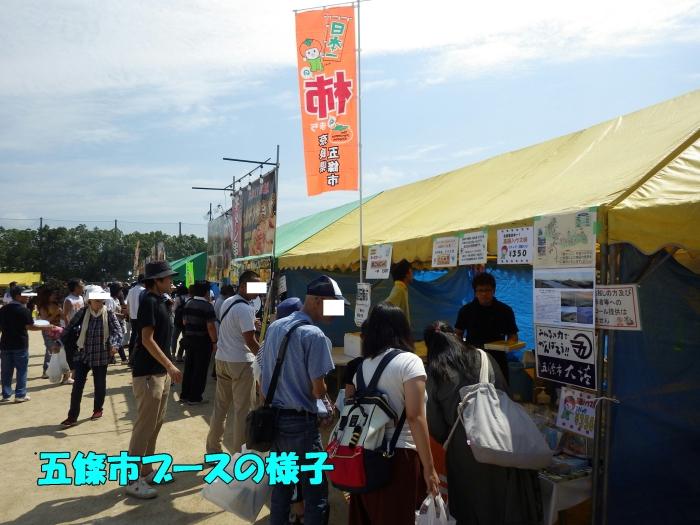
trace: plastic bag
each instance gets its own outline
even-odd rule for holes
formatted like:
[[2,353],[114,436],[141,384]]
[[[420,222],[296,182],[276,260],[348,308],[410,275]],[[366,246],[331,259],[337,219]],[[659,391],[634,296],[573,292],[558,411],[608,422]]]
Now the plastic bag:
[[[222,509],[229,512],[251,524],[255,523],[262,508],[270,499],[272,487],[269,483],[269,478],[267,473],[259,484],[250,479],[243,481],[234,480],[229,484],[225,483],[219,479],[210,484],[206,485],[202,491],[202,496]],[[247,450],[244,444],[242,452],[232,455],[230,463],[224,470],[232,476],[235,463],[241,455],[251,452],[260,453]]]
[[70,371],[66,356],[65,349],[61,345],[60,351],[51,355],[47,370],[47,374],[51,383],[56,383],[60,382],[64,374]]
[[456,525],[456,520],[450,516],[449,512],[441,496],[433,497],[432,495],[428,495],[422,504],[419,511],[416,511],[416,516],[415,525]]

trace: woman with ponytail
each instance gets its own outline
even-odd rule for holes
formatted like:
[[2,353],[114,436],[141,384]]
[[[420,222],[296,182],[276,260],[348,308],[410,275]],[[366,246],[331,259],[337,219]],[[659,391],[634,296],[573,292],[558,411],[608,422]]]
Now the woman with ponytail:
[[[476,461],[468,444],[463,425],[459,423],[446,451],[449,510],[459,525],[474,524],[505,525],[536,525],[542,522],[541,499],[537,472],[480,463]],[[443,445],[457,419],[457,408],[461,400],[459,391],[462,387],[478,383],[481,364],[481,357],[474,347],[465,345],[457,338],[452,327],[443,321],[435,321],[424,330],[424,338],[428,351],[427,381],[426,388],[428,394],[427,417],[430,434]],[[500,368],[492,357],[488,356],[497,389],[507,392],[507,385]]]

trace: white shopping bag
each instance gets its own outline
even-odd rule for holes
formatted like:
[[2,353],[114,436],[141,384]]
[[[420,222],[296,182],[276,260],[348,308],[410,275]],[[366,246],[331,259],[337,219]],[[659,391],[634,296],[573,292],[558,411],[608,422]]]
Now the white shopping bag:
[[55,383],[60,382],[64,374],[70,371],[70,369],[68,365],[65,350],[62,345],[60,351],[52,354],[49,363],[47,370],[47,374],[51,383]]
[[[202,491],[202,496],[222,509],[232,513],[239,518],[253,524],[256,520],[262,508],[270,499],[272,487],[269,483],[269,478],[266,473],[260,483],[256,483],[251,479],[244,481],[233,480],[230,484],[225,483],[219,479],[210,484],[206,485]],[[251,452],[259,454],[259,452],[247,450],[244,444],[243,451],[232,456],[229,465],[224,469],[233,477],[233,469],[236,461],[241,455]]]
[[423,502],[419,511],[416,511],[416,516],[415,525],[456,525],[456,520],[451,517],[442,497],[439,494],[436,498],[429,494]]

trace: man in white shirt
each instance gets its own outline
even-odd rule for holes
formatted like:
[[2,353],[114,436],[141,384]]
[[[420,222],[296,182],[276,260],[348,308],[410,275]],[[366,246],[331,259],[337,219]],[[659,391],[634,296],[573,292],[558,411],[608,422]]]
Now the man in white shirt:
[[5,305],[10,304],[13,300],[11,294],[11,289],[15,287],[18,284],[14,281],[10,282],[7,288],[3,297],[3,305]]
[[239,293],[229,298],[222,304],[219,318],[219,335],[215,361],[217,381],[216,396],[206,446],[207,453],[222,453],[222,441],[231,454],[239,452],[245,440],[245,421],[255,395],[252,364],[260,346],[256,336],[259,324],[255,317],[255,308],[249,303],[259,294],[246,292],[248,283],[261,282],[258,274],[252,271],[246,271],[239,277]]
[[126,299],[131,328],[131,334],[128,346],[129,352],[129,365],[133,365],[133,352],[138,332],[138,314],[140,299],[145,289],[142,283],[144,278],[143,274],[139,274],[137,282],[129,291]]

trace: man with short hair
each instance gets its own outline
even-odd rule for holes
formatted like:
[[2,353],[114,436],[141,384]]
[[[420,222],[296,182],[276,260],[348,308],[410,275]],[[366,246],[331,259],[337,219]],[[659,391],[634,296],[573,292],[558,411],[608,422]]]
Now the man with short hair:
[[10,290],[11,302],[0,309],[0,371],[2,387],[2,402],[9,402],[12,395],[12,381],[15,369],[17,373],[16,386],[14,392],[16,403],[29,401],[30,397],[26,391],[27,376],[29,356],[29,345],[28,330],[34,331],[49,330],[53,326],[41,327],[36,327],[30,311],[26,307],[29,297],[37,295],[19,286],[15,286]]
[[245,419],[253,403],[255,392],[252,364],[260,347],[256,334],[258,326],[255,316],[255,310],[251,302],[258,294],[248,292],[248,284],[260,282],[259,274],[249,270],[242,273],[239,279],[239,293],[229,298],[222,304],[219,319],[219,336],[215,358],[215,367],[217,379],[216,396],[206,445],[207,453],[222,453],[222,441],[231,454],[239,452],[245,440]]
[[16,281],[11,281],[6,289],[3,298],[3,305],[6,305],[12,303],[11,289],[18,285]]
[[[170,346],[172,335],[172,319],[164,294],[170,290],[173,275],[177,275],[164,260],[146,264],[144,283],[147,291],[141,301],[138,314],[138,324],[140,328],[133,354],[132,386],[136,401],[137,413],[129,446],[129,455],[140,457],[154,455],[156,448],[156,441],[163,423],[171,382],[180,383],[183,375],[170,359]],[[142,499],[149,499],[157,496],[157,491],[149,486],[155,474],[152,465],[140,465],[140,476],[126,487],[127,494]]]
[[[467,343],[483,349],[484,344],[499,341],[518,342],[518,329],[513,311],[509,306],[495,298],[496,282],[494,277],[489,273],[483,272],[474,277],[472,284],[475,297],[471,302],[464,305],[459,311],[455,325],[455,332],[460,340],[465,339]],[[484,350],[496,360],[503,373],[504,377],[508,380],[508,368],[506,352],[501,351]]]
[[[295,452],[303,466],[314,462],[306,459],[306,453],[323,451],[319,429],[317,401],[325,396],[327,391],[325,376],[334,369],[330,341],[315,323],[330,322],[331,318],[324,315],[324,300],[342,300],[349,306],[335,281],[324,275],[308,284],[306,297],[302,309],[272,323],[267,331],[264,343],[261,383],[261,391],[267,397],[280,348],[287,333],[296,325],[302,322],[289,337],[286,353],[278,379],[277,387],[272,398],[267,400],[277,411],[275,437],[271,450],[277,452]],[[302,471],[299,475],[304,501],[304,522],[309,525],[319,525],[327,522],[328,512],[328,489],[324,474],[321,484],[310,484],[310,472]],[[294,485],[274,485],[272,493],[270,524],[275,525],[287,524]]]
[[205,402],[202,396],[206,386],[207,376],[212,353],[216,351],[217,337],[214,308],[207,298],[210,287],[209,281],[198,281],[192,285],[194,296],[184,307],[183,316],[184,339],[187,350],[180,401],[192,405]]
[[410,315],[408,286],[413,278],[413,273],[411,265],[406,259],[402,260],[392,265],[391,269],[391,273],[394,283],[393,287],[390,294],[387,298],[385,302],[389,303],[401,309],[405,315],[410,325],[411,319]]

